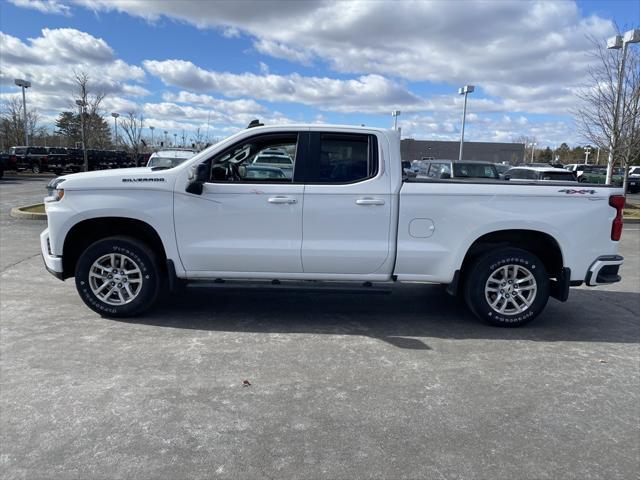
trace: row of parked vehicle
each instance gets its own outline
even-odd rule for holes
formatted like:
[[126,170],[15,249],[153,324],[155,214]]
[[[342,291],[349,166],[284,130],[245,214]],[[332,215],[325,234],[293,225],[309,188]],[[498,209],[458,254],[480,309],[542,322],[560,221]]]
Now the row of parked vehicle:
[[[570,182],[596,184],[606,184],[606,167],[593,165],[573,164],[568,165],[540,163],[534,163],[515,166],[475,161],[461,161],[429,159],[425,160],[403,161],[405,175],[423,178],[442,179],[469,178],[526,182],[531,181],[556,182]],[[632,166],[629,171],[628,186],[628,191],[632,193],[640,192],[640,166]],[[612,184],[619,187],[623,186],[624,176],[624,168],[619,167],[614,169],[612,179]]]
[[[76,148],[27,146],[17,146],[12,148],[7,152],[0,153],[0,173],[4,173],[5,170],[26,171],[37,173],[49,171],[59,175],[65,172],[75,173],[84,170],[84,159],[83,150]],[[87,157],[89,170],[96,170],[142,166],[146,165],[150,155],[149,153],[134,155],[122,150],[109,150],[87,149]]]

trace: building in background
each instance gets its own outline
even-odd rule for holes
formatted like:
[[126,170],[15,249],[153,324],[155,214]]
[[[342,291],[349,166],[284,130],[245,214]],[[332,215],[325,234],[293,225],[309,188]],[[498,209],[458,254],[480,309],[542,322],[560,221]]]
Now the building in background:
[[[464,142],[463,160],[486,161],[496,163],[508,163],[514,165],[523,163],[525,154],[525,145],[521,143]],[[401,139],[401,154],[402,160],[441,159],[457,160],[460,146],[460,141],[440,141],[405,139]]]

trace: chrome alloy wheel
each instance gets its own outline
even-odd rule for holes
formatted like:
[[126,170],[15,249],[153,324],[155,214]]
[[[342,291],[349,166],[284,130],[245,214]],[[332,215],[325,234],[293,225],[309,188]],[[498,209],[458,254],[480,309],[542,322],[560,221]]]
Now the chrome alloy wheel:
[[101,256],[92,265],[89,272],[89,285],[94,295],[103,302],[114,306],[124,305],[134,300],[141,291],[143,279],[142,273],[138,265],[129,257],[123,254],[112,253]]
[[511,264],[502,267],[494,271],[488,279],[485,285],[485,296],[488,303],[495,312],[502,314],[511,315],[525,312],[532,304],[536,298],[537,290],[537,284],[535,278],[529,269],[521,265]]

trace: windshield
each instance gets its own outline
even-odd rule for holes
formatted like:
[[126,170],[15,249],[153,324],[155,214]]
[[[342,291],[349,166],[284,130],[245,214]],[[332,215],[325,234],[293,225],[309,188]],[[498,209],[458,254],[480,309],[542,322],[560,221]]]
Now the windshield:
[[158,157],[154,157],[149,160],[148,167],[153,167],[168,168],[166,169],[172,168],[178,165],[187,160],[188,159],[182,158]]
[[454,163],[453,167],[454,169],[454,177],[490,178],[495,179],[499,178],[498,174],[493,165],[477,163]]

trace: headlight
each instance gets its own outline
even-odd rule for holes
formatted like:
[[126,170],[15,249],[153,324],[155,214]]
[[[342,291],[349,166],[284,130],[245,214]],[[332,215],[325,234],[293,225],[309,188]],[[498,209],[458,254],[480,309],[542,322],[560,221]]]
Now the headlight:
[[64,196],[64,189],[56,189],[53,193],[52,197],[52,201],[60,201]]

